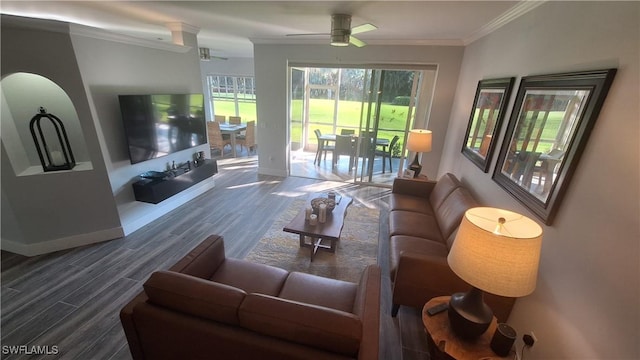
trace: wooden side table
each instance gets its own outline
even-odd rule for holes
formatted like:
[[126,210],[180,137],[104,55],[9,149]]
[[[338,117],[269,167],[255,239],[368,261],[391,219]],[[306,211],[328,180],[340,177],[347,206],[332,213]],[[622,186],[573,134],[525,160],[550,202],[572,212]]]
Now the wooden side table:
[[513,356],[501,357],[494,353],[490,346],[490,342],[497,327],[497,319],[494,317],[487,331],[477,339],[472,341],[468,341],[458,338],[453,332],[450,326],[447,311],[441,312],[433,316],[428,316],[427,309],[439,304],[449,302],[451,296],[443,296],[431,299],[424,305],[422,313],[422,319],[427,335],[429,352],[432,360],[443,359],[449,360],[453,359],[458,360],[472,360],[511,359]]

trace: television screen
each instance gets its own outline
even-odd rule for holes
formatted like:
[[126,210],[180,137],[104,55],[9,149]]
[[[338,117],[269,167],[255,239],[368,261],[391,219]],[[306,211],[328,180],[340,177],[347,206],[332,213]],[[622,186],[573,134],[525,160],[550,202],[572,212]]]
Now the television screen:
[[206,125],[204,111],[204,98],[202,94],[165,94],[163,95],[119,95],[119,101],[127,139],[131,163],[133,164],[167,155],[171,153],[207,143]]

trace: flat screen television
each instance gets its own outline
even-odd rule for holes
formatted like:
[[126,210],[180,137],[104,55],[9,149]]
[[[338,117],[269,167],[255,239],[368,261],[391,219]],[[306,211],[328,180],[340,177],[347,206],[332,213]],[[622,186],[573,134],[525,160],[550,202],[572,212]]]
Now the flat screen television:
[[161,157],[179,151],[208,143],[206,129],[203,94],[161,94],[159,95],[119,95],[119,102],[128,145],[130,160],[132,164]]

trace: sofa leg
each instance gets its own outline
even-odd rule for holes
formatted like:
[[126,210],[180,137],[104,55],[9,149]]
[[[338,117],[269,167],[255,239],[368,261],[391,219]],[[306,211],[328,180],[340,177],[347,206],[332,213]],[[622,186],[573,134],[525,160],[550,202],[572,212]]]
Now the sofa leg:
[[400,306],[399,304],[393,304],[391,314],[392,317],[396,317],[399,310]]

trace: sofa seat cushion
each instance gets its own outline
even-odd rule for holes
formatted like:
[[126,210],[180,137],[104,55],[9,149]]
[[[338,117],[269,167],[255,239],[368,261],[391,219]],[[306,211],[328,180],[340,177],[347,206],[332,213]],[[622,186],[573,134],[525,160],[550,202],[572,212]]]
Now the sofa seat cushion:
[[423,198],[409,195],[401,194],[393,194],[393,192],[390,196],[389,207],[390,211],[398,210],[411,211],[425,214],[429,215],[433,215],[433,211],[429,202],[427,198]]
[[403,235],[417,237],[444,243],[444,239],[443,239],[435,216],[410,211],[398,210],[389,212],[389,230],[390,236],[399,235]]
[[362,324],[359,318],[353,314],[337,310],[259,294],[247,294],[239,309],[239,317],[241,326],[262,334],[349,356],[357,356],[362,336]]
[[292,272],[288,277],[279,296],[280,298],[321,306],[352,313],[357,290],[357,285],[353,283],[327,278],[298,272]]
[[399,236],[390,236],[390,272],[391,280],[394,281],[398,264],[400,259],[401,252],[409,252],[439,256],[446,258],[448,255],[448,249],[446,245],[442,243],[421,238],[409,236],[399,235]]
[[246,294],[243,290],[230,286],[214,282],[189,275],[170,271],[159,271],[153,273],[143,286],[149,302],[184,313],[232,325],[238,325],[237,311]]
[[213,275],[210,280],[220,283],[229,285],[243,290],[248,293],[260,293],[268,295],[277,296],[280,292],[289,272],[283,269],[263,264],[254,263],[232,258],[227,258]]

